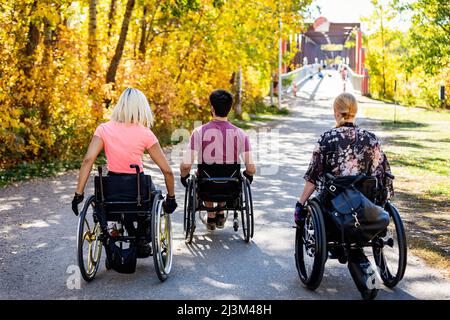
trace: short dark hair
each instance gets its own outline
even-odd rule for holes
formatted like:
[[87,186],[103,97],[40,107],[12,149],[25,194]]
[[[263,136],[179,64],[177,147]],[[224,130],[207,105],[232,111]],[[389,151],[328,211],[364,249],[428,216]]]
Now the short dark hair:
[[209,99],[211,104],[214,109],[216,115],[220,117],[226,117],[230,111],[233,103],[233,95],[229,92],[225,90],[221,89],[217,89],[219,90],[214,90],[210,95]]

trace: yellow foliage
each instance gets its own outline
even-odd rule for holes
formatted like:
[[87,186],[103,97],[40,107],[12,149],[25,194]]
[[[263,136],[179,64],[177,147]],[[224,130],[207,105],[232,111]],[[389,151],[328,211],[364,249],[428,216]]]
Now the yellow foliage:
[[209,93],[216,88],[223,88],[235,92],[234,75],[240,67],[243,72],[244,112],[251,111],[252,104],[268,93],[271,72],[277,60],[278,20],[282,15],[284,36],[303,27],[301,11],[311,1],[282,1],[280,8],[275,1],[214,0],[158,1],[143,0],[135,2],[123,50],[114,83],[106,83],[106,73],[116,51],[127,1],[116,1],[115,11],[110,20],[110,0],[97,0],[97,10],[93,72],[88,73],[88,57],[89,1],[49,0],[27,0],[23,1],[5,0],[0,11],[0,155],[0,169],[25,161],[40,159],[80,159],[97,125],[108,118],[112,108],[105,109],[106,104],[113,106],[124,87],[135,86],[146,94],[155,115],[154,130],[163,144],[177,126],[192,127],[194,120],[207,120],[210,115],[208,100]]

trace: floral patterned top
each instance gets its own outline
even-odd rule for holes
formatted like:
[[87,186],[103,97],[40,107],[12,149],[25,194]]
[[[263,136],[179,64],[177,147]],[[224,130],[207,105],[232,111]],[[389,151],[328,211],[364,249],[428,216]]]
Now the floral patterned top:
[[[390,167],[387,158],[381,149],[380,143],[375,134],[360,128],[352,123],[345,123],[344,125],[327,131],[321,135],[315,146],[310,164],[304,176],[304,179],[316,185],[316,189],[319,193],[324,189],[325,173],[331,173],[334,177],[365,174],[377,177],[379,181],[387,183],[388,198],[393,195],[393,187],[391,179],[385,179],[385,172],[390,173]],[[359,140],[355,141],[355,131]]]

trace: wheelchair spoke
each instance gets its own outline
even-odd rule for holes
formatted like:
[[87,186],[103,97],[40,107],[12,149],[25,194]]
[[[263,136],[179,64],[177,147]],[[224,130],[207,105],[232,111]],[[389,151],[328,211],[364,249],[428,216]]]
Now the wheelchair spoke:
[[88,245],[87,260],[87,270],[86,270],[88,274],[92,274],[94,271],[96,266],[100,259],[101,251],[101,243],[98,239],[101,231],[100,228],[99,223],[96,223],[92,232],[88,230],[84,232],[83,239],[87,241]]
[[103,244],[101,240],[102,229],[101,229],[99,221],[94,217],[95,212],[94,201],[95,201],[92,195],[86,202],[80,215],[80,219],[78,229],[78,239],[77,243],[78,251],[78,262],[82,276],[87,281],[93,280],[98,269]]
[[88,220],[85,218],[84,221],[85,225],[86,223],[87,232],[90,232],[91,228],[90,228]]
[[156,204],[156,214],[152,215],[152,220],[153,240],[152,240],[154,251],[153,255],[155,267],[158,277],[161,281],[165,281],[171,269],[172,259],[172,249],[171,226],[170,215],[161,212],[161,203]]
[[406,268],[407,252],[407,248],[404,228],[399,214],[395,206],[388,202],[385,208],[386,208],[390,215],[390,221],[387,229],[384,234],[380,235],[373,245],[373,249],[375,261],[379,269],[381,278],[387,287],[394,288],[403,277]]
[[392,227],[392,222],[388,228],[386,236],[382,238],[384,244],[385,244],[381,250],[381,260],[380,267],[383,267],[383,270],[387,278],[393,278],[392,274],[397,274],[398,265],[399,249],[397,243],[397,237],[395,229],[395,225]]
[[315,252],[315,235],[313,222],[311,216],[307,216],[303,230],[303,239],[304,243],[303,248],[304,258],[307,274],[311,274],[314,262]]

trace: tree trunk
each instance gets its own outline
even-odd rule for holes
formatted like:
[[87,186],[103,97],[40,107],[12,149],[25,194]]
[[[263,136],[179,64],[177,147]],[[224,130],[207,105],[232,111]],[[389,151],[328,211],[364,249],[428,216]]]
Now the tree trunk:
[[55,43],[56,33],[52,28],[52,26],[50,22],[46,17],[44,20],[44,33],[43,31],[44,39],[44,49],[42,61],[42,65],[48,65],[51,61],[51,57],[53,49]]
[[111,0],[109,9],[108,18],[108,25],[107,23],[108,30],[107,34],[108,36],[108,40],[111,36],[111,31],[113,23],[113,21],[116,9],[116,0]]
[[236,75],[236,91],[237,95],[236,96],[235,113],[238,119],[241,119],[242,113],[242,67],[239,67],[239,70],[237,74]]
[[[148,31],[146,35],[145,42],[145,46],[147,46],[152,41],[155,36],[154,32],[153,31],[153,27],[156,17],[158,11],[161,5],[161,2],[158,2],[155,6],[150,22],[147,29]],[[168,28],[170,28],[172,24],[172,21],[169,21],[168,25],[167,23]],[[152,35],[152,37],[150,40],[150,35]]]
[[90,78],[95,75],[96,66],[97,44],[96,34],[97,26],[97,0],[89,0],[89,16],[88,39],[88,74]]
[[380,27],[381,31],[382,59],[382,70],[383,90],[383,98],[386,98],[386,82],[385,65],[386,61],[385,42],[384,32],[383,13],[381,5],[380,8]]
[[122,56],[125,44],[128,31],[129,24],[131,19],[132,12],[135,4],[135,0],[128,0],[127,2],[125,14],[123,20],[119,39],[116,48],[115,53],[108,68],[106,76],[106,83],[115,83],[115,79],[117,70]]
[[146,45],[146,41],[147,23],[146,18],[148,11],[148,5],[144,4],[143,9],[143,14],[141,22],[141,35],[139,45],[139,56],[140,60],[145,61]]
[[[37,21],[30,20],[28,30],[27,38],[27,42],[23,50],[25,57],[24,61],[22,65],[22,69],[26,77],[30,77],[34,65],[35,59],[34,55],[40,40],[40,34],[38,25]],[[36,10],[37,4],[36,0],[32,5],[32,11]]]
[[275,74],[271,73],[270,86],[270,105],[273,106],[274,106],[274,75]]

